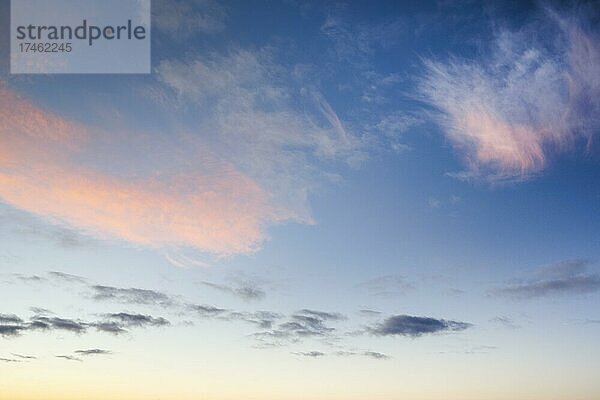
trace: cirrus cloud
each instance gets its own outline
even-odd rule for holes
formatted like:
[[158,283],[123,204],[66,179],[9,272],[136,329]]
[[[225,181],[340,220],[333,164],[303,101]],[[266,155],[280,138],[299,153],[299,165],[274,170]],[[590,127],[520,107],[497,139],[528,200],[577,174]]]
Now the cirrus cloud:
[[[585,29],[586,19],[575,17],[568,18],[560,17],[551,10],[546,10],[542,24],[527,26],[518,31],[502,30],[496,35],[489,54],[471,60],[452,57],[446,62],[424,60],[426,71],[419,84],[419,92],[422,99],[437,111],[434,117],[447,137],[462,152],[467,169],[455,176],[470,178],[482,178],[492,182],[526,179],[544,170],[554,156],[583,142],[589,146],[600,127],[598,115],[600,108],[600,43],[597,29]],[[545,36],[542,42],[539,31]],[[548,46],[548,36],[553,38]]]

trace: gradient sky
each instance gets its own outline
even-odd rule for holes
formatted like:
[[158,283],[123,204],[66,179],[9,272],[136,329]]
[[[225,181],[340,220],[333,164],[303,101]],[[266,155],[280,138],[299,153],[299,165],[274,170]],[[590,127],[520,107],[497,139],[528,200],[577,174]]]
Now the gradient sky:
[[406,1],[349,2],[169,0],[152,2],[152,75],[10,75],[9,70],[9,3],[1,0],[0,15],[0,399],[281,399],[532,399],[599,399],[600,356],[600,12],[595,3]]

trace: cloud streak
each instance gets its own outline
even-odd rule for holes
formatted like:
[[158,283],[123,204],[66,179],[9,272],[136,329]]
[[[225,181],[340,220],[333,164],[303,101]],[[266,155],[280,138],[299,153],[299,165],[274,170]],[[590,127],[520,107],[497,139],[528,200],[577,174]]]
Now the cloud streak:
[[[57,317],[50,317],[38,314],[33,316],[27,321],[13,314],[0,314],[0,336],[5,338],[16,337],[29,331],[40,332],[65,331],[80,335],[87,333],[90,328],[94,328],[98,331],[117,335],[127,333],[129,328],[163,327],[171,325],[169,321],[162,317],[154,317],[149,315],[121,312],[119,313],[113,313],[103,314],[101,320],[95,321],[88,321]],[[28,358],[24,356],[21,358]]]
[[325,356],[325,353],[318,351],[312,351],[308,352],[293,352],[292,354],[300,356],[312,358],[316,358],[320,357]]
[[175,300],[166,294],[158,291],[146,289],[134,288],[120,288],[111,286],[99,285],[93,285],[89,287],[93,292],[93,299],[101,301],[107,300],[125,304],[133,304],[156,305],[164,307],[168,307],[175,304]]
[[236,287],[225,285],[204,281],[202,281],[201,284],[231,295],[235,296],[247,301],[258,300],[263,299],[266,295],[265,291],[260,288],[252,282],[242,282]]
[[414,316],[404,315],[396,315],[387,318],[381,323],[369,329],[370,333],[379,336],[406,336],[415,338],[425,335],[446,332],[451,332],[462,331],[471,327],[469,323],[457,321]]
[[64,359],[70,361],[74,361],[81,362],[84,361],[80,358],[74,357],[75,356],[65,355],[57,355],[54,357]]
[[122,313],[103,314],[104,318],[110,322],[114,322],[118,324],[123,327],[134,327],[157,326],[163,326],[170,325],[169,321],[164,318],[160,317],[156,318],[149,315],[127,313],[121,312]]
[[498,288],[493,289],[492,293],[496,295],[517,299],[523,299],[545,297],[560,295],[581,294],[590,293],[600,291],[600,275],[593,273],[588,273],[587,268],[592,263],[588,260],[569,260],[548,266],[540,269],[534,277],[523,282],[514,283],[510,283]]
[[73,353],[85,356],[96,355],[108,355],[112,354],[112,352],[108,350],[100,349],[97,348],[93,349],[81,350],[77,350]]

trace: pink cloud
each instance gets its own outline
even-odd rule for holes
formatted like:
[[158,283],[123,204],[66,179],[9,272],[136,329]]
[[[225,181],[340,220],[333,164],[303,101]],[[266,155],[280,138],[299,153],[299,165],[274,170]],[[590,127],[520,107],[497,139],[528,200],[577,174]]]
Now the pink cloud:
[[[583,30],[583,20],[576,18],[560,20],[549,11],[545,23],[555,28],[555,37],[537,38],[535,26],[528,26],[517,32],[501,31],[493,42],[490,54],[480,59],[468,60],[452,58],[446,63],[425,60],[426,73],[420,82],[419,89],[423,99],[436,109],[435,118],[445,134],[462,153],[468,170],[456,175],[480,178],[493,181],[526,179],[542,171],[560,152],[574,149],[580,141],[590,143],[600,128],[600,82],[600,49],[597,32]],[[549,49],[539,43],[550,41],[554,47]]]
[[462,143],[465,148],[472,146],[473,158],[469,160],[472,168],[476,168],[476,164],[480,163],[515,173],[519,175],[524,175],[541,170],[544,166],[546,159],[541,145],[542,133],[524,124],[510,123],[487,111],[474,108],[457,117],[459,124],[464,128],[464,132],[455,137],[456,143]]
[[115,155],[104,154],[108,159],[132,152],[131,157],[157,157],[164,168],[144,171],[110,171],[92,162],[98,141],[111,140],[108,132],[99,132],[41,109],[0,85],[0,199],[14,206],[42,216],[56,223],[65,223],[100,237],[117,238],[139,244],[151,246],[177,245],[193,247],[216,254],[229,254],[250,252],[256,249],[264,238],[264,229],[267,224],[287,219],[287,215],[272,204],[270,195],[255,182],[237,170],[230,164],[213,156],[197,142],[188,155],[195,160],[176,164],[169,164],[174,157],[163,157],[159,154],[141,154],[146,148],[159,148],[165,153],[179,154],[176,148],[165,148],[163,143],[151,143],[153,137],[141,135],[136,137],[137,148],[116,149],[123,144],[114,141]]

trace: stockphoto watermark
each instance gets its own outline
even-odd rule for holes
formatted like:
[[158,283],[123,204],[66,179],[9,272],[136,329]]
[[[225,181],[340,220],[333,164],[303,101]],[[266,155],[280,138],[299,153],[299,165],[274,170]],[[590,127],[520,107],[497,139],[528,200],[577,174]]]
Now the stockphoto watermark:
[[11,74],[51,73],[150,73],[150,27],[150,0],[11,0]]

